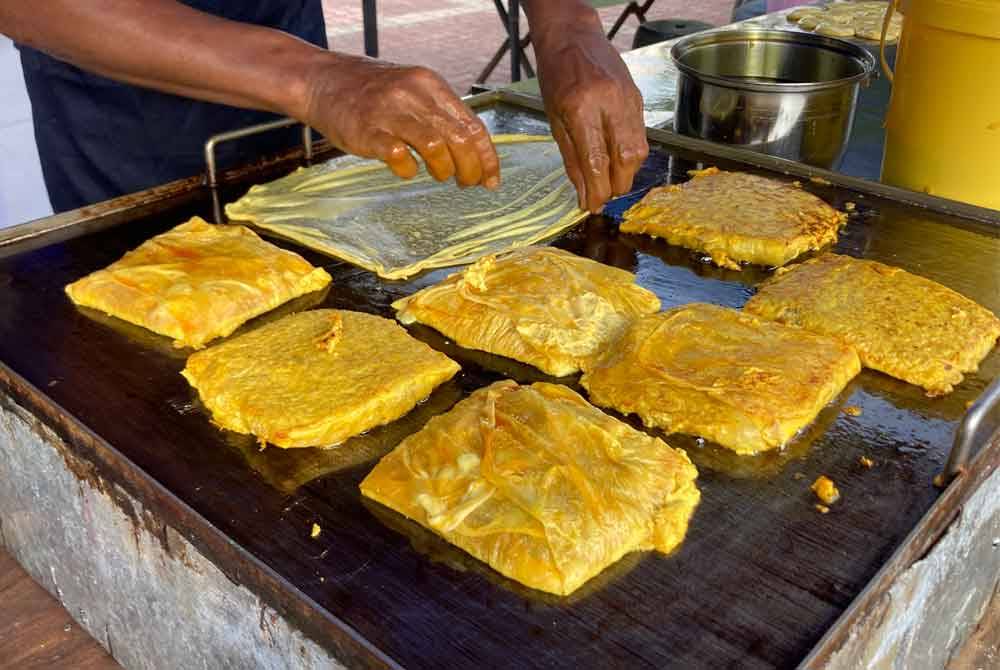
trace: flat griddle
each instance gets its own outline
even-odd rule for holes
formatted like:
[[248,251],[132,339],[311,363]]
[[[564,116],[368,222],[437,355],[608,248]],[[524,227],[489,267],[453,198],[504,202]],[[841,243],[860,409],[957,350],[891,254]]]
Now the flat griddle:
[[[692,438],[669,436],[671,445],[686,448],[699,468],[703,497],[683,546],[671,556],[632,554],[569,598],[552,597],[517,586],[386,508],[360,498],[358,484],[378,457],[469,392],[505,377],[525,383],[549,378],[528,366],[456,346],[425,327],[410,332],[458,360],[464,370],[408,416],[330,451],[257,449],[252,438],[216,429],[179,372],[189,351],[174,349],[166,339],[70,304],[62,286],[110,263],[143,241],[195,215],[213,217],[212,193],[194,179],[16,229],[0,241],[0,384],[109,476],[192,541],[233,580],[245,584],[351,667],[764,668],[799,665],[824,636],[836,638],[836,622],[878,573],[929,546],[961,499],[952,486],[943,494],[931,482],[942,469],[966,408],[1000,372],[997,350],[950,396],[928,400],[920,389],[864,370],[803,435],[781,452],[745,458]],[[839,177],[836,185],[803,181],[805,187],[839,208],[857,203],[835,251],[890,263],[942,282],[1000,313],[1000,219],[989,212]],[[635,273],[639,283],[657,293],[665,308],[698,300],[740,308],[770,272],[754,267],[738,272],[713,267],[697,254],[642,236],[619,235],[612,218],[594,216],[552,242],[557,246]],[[285,306],[277,314],[317,306],[353,309],[392,317],[391,302],[439,280],[453,270],[431,271],[406,282],[394,282],[277,239],[332,274],[330,289]],[[651,131],[654,150],[636,185],[685,181],[689,170],[710,165],[762,173],[820,171]],[[523,99],[493,94],[473,100],[493,133],[545,132],[543,117]],[[286,160],[245,168],[219,188],[223,203],[239,197],[249,185],[289,171],[295,163]],[[818,513],[809,485],[821,473],[835,480],[844,498],[826,514]],[[979,453],[977,477],[996,466],[1000,443],[992,442]],[[272,312],[244,326],[243,331],[277,315]],[[860,417],[842,412],[848,404],[862,408]],[[859,463],[863,455],[876,462],[870,470]],[[314,522],[323,532],[310,539]],[[559,380],[580,390],[574,378]]]

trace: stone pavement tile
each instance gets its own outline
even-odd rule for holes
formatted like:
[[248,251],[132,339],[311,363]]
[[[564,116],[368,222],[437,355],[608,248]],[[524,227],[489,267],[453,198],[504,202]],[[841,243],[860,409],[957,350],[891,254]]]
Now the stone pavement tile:
[[4,549],[0,547],[0,669],[21,670],[36,670],[70,668],[74,670],[119,670],[120,666],[70,616],[58,601],[32,580]]

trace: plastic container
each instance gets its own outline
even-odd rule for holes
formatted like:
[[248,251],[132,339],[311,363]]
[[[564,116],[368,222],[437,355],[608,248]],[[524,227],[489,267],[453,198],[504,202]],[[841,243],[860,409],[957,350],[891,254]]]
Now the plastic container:
[[896,0],[905,17],[896,57],[893,87],[886,122],[887,133],[881,181],[910,189],[1000,210],[1000,0]]

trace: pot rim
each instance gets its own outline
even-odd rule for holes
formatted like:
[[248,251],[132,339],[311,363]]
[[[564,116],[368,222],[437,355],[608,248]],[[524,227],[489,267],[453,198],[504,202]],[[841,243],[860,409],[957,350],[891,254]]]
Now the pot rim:
[[[755,28],[713,30],[693,34],[680,39],[671,47],[670,54],[673,62],[680,72],[704,82],[733,89],[775,93],[799,93],[837,88],[867,82],[877,76],[877,62],[873,54],[862,47],[842,39],[798,31]],[[681,60],[694,49],[711,45],[741,42],[775,42],[797,44],[836,52],[842,56],[857,61],[862,71],[848,77],[816,82],[764,82],[741,80],[702,71]]]

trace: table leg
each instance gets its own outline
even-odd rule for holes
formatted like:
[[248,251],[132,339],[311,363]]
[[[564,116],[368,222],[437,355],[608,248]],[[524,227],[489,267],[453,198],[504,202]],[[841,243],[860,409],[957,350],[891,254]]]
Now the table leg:
[[519,25],[520,11],[520,0],[509,0],[507,20],[508,18],[508,34],[511,46],[510,53],[511,79],[512,83],[517,82],[521,80],[521,57]]
[[365,54],[370,57],[377,58],[379,53],[378,46],[376,5],[376,0],[362,0],[364,47]]

